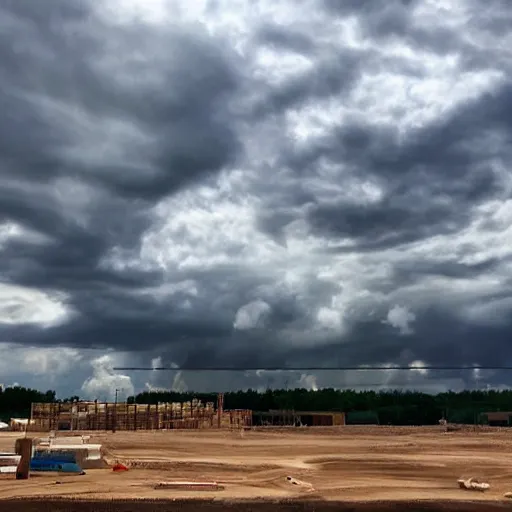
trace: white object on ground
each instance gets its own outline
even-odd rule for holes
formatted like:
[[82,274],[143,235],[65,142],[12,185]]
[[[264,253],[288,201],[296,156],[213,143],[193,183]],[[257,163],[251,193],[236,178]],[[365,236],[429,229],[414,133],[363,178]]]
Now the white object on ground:
[[10,474],[12,473],[16,473],[17,467],[21,459],[21,455],[19,455],[12,453],[0,453],[0,474],[4,474],[6,473]]
[[286,478],[289,483],[300,486],[307,487],[309,491],[314,491],[314,489],[311,483],[299,480],[291,476],[287,476]]
[[0,466],[0,474],[11,474],[16,473],[17,469],[17,465],[15,466]]
[[101,459],[101,444],[63,444],[51,443],[49,447],[50,451],[63,450],[86,450],[88,459]]
[[203,482],[181,481],[167,481],[165,482],[160,482],[155,485],[155,489],[179,489],[188,488],[196,490],[222,490],[225,488],[216,482]]
[[469,490],[473,490],[483,492],[489,489],[490,485],[484,482],[480,482],[475,478],[471,477],[473,478],[465,479],[462,478],[458,480],[459,487],[463,489]]

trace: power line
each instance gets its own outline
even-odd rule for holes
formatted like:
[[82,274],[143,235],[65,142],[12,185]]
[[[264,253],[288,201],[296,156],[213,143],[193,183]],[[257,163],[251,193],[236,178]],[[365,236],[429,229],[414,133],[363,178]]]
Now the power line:
[[374,366],[370,367],[350,366],[338,366],[311,366],[289,367],[258,367],[254,366],[248,367],[222,367],[194,366],[172,367],[116,367],[112,370],[119,371],[216,371],[236,372],[251,371],[350,371],[381,371],[385,370],[416,371],[426,370],[449,371],[483,370],[512,371],[512,366],[437,366],[433,365],[415,366]]

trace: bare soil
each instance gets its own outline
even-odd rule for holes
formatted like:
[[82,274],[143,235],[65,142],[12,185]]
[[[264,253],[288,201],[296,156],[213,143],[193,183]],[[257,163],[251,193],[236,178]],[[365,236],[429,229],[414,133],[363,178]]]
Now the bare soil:
[[192,499],[187,500],[159,501],[152,500],[136,501],[132,500],[104,501],[66,500],[53,501],[31,500],[16,500],[2,501],[2,505],[10,512],[172,512],[182,511],[187,512],[274,512],[278,511],[293,512],[432,512],[450,511],[463,512],[494,512],[510,510],[510,504],[486,502],[429,502],[425,501],[415,502],[404,501],[368,502],[353,502],[317,501],[305,502],[297,500],[283,500],[239,501],[233,502]]
[[[512,468],[510,464],[512,449],[512,429],[468,429],[452,432],[436,427],[399,428],[395,427],[348,427],[246,431],[242,438],[239,432],[216,430],[91,433],[91,441],[104,444],[109,463],[122,462],[131,468],[128,472],[116,473],[109,469],[87,470],[87,474],[80,476],[45,473],[33,474],[27,482],[4,477],[0,481],[0,501],[9,512],[53,510],[104,511],[197,510],[312,510],[457,510],[461,511],[511,509],[512,503],[503,498],[504,493],[512,491]],[[223,490],[205,491],[174,489],[153,489],[158,482],[171,480],[215,481],[223,486]],[[490,483],[491,489],[483,493],[460,489],[456,481],[461,477],[475,477]],[[18,433],[0,433],[0,451],[12,450]],[[299,485],[291,484],[286,476],[291,476]]]

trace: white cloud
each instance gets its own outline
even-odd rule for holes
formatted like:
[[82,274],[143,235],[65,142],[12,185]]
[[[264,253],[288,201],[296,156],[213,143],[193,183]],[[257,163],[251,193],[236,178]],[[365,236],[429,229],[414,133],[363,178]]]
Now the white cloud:
[[188,391],[189,388],[183,376],[182,372],[177,372],[173,378],[172,384],[171,387],[171,391],[179,392],[183,392]]
[[161,356],[160,356],[153,358],[151,361],[151,365],[153,369],[154,372],[155,370],[155,369],[163,366],[162,360]]
[[271,311],[271,307],[263,300],[257,300],[240,307],[236,313],[233,328],[239,330],[249,330],[264,326],[266,318]]
[[0,343],[0,373],[3,375],[13,375],[17,373],[28,373],[35,376],[45,376],[51,379],[73,371],[76,365],[83,360],[83,355],[79,350],[65,347],[43,347],[23,346],[12,343]]
[[173,372],[166,370],[155,370],[155,368],[167,367],[172,368],[177,368],[177,364],[173,363],[164,366],[162,356],[157,356],[151,360],[151,366],[153,369],[151,373],[149,382],[145,382],[145,388],[150,391],[167,391],[184,392],[188,390],[188,387],[182,372],[181,371]]
[[0,250],[5,243],[14,240],[22,240],[37,244],[42,244],[48,242],[48,237],[27,228],[17,223],[11,222],[0,223]]
[[118,390],[118,399],[122,400],[129,396],[134,394],[134,387],[131,379],[129,376],[117,373],[112,369],[115,365],[113,355],[106,354],[91,361],[93,372],[91,376],[85,380],[82,386],[84,397],[91,399],[108,400],[112,401],[115,398],[116,390]]
[[23,368],[35,375],[41,375],[56,376],[73,371],[73,367],[82,361],[83,357],[79,350],[73,348],[61,347],[51,347],[47,348],[25,348],[23,352]]
[[50,327],[58,325],[67,321],[72,315],[72,310],[65,304],[66,298],[62,293],[55,293],[51,294],[35,289],[31,289],[23,287],[0,283],[0,324],[37,324],[43,327]]
[[416,315],[410,311],[408,308],[404,306],[394,305],[388,312],[387,316],[386,323],[399,330],[400,334],[405,335],[413,334],[413,330],[411,325],[416,319]]
[[428,369],[424,368],[426,366],[424,362],[422,361],[414,361],[409,365],[411,369],[412,368],[410,375],[414,375],[414,373],[418,373],[420,375],[427,375],[429,371]]
[[341,330],[343,323],[342,313],[334,309],[326,307],[321,307],[317,313],[317,320],[320,326],[326,328],[336,330]]
[[302,374],[299,379],[297,387],[307,389],[313,391],[318,391],[317,377],[314,375]]

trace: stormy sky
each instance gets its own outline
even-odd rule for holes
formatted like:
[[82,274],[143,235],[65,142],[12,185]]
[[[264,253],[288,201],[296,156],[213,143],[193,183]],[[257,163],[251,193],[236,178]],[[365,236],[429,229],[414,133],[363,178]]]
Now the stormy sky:
[[[438,372],[421,370],[421,365],[512,365],[512,3],[507,0],[193,0],[1,0],[0,11],[0,382],[56,389],[60,396],[75,394],[99,399],[155,387],[208,390],[274,386],[303,387],[411,386],[431,391],[512,384],[512,375],[505,372]],[[226,366],[412,365],[416,371],[186,374],[114,371],[117,366],[157,366],[174,364]]]

